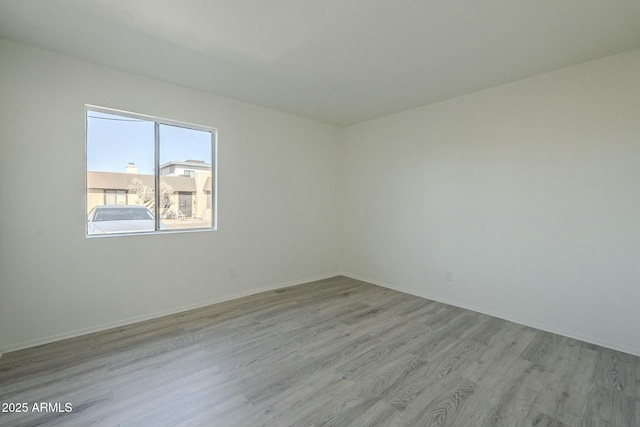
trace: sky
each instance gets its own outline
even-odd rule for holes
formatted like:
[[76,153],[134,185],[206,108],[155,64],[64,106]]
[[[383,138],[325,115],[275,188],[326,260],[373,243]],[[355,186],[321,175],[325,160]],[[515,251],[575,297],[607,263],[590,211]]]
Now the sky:
[[[154,122],[137,119],[94,111],[87,111],[87,170],[124,173],[126,166],[130,163],[135,163],[140,174],[153,174],[154,164]],[[160,129],[160,164],[171,161],[202,160],[210,164],[212,159],[211,150],[211,136],[209,132],[161,124]]]

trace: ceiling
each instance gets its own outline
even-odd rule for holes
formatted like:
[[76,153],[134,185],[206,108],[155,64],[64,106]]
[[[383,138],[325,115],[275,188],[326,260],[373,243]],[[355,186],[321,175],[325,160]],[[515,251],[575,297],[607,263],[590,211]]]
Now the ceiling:
[[640,0],[189,0],[0,0],[0,36],[122,69],[333,124],[347,125],[420,106],[640,47]]

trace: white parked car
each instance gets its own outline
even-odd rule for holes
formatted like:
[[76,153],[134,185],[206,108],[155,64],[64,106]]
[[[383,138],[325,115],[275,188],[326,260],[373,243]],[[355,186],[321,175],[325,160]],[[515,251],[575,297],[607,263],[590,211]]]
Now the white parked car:
[[[146,232],[155,231],[155,218],[152,212],[144,206],[130,205],[101,205],[93,208],[88,215],[88,235],[111,234]],[[167,229],[166,225],[160,221],[160,230]]]

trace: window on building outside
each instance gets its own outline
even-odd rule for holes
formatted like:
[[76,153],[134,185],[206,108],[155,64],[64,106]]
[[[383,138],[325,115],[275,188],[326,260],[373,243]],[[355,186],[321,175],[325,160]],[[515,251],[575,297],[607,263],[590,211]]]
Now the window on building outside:
[[104,190],[104,205],[127,205],[126,194],[126,190]]
[[215,129],[98,107],[86,108],[86,185],[87,235],[111,235],[189,230],[215,230],[216,137]]

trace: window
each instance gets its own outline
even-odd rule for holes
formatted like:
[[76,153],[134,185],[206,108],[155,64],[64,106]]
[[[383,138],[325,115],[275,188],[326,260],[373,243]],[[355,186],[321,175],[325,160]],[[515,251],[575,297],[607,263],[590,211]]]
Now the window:
[[126,205],[127,203],[126,194],[126,190],[104,190],[104,205]]
[[87,236],[215,229],[216,147],[216,130],[207,127],[91,106],[86,107],[86,190]]

